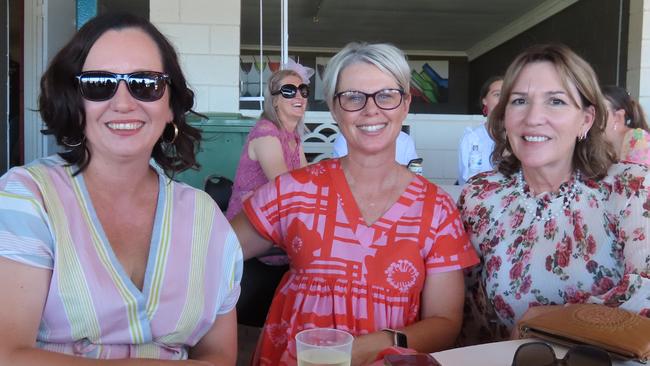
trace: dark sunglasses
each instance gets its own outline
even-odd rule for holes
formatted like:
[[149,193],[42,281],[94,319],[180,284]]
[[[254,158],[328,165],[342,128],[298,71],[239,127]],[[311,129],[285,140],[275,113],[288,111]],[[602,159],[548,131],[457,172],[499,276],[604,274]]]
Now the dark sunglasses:
[[276,95],[280,94],[287,99],[291,99],[295,97],[299,90],[301,96],[305,99],[309,97],[310,93],[310,89],[308,85],[304,84],[300,84],[298,87],[292,84],[286,84],[281,86],[279,90],[271,92],[271,95]]
[[127,86],[129,93],[137,100],[145,102],[152,102],[158,100],[164,95],[166,84],[170,83],[170,79],[168,75],[163,73],[151,71],[141,71],[125,74],[121,74],[104,71],[86,71],[76,76],[79,86],[81,94],[87,100],[96,102],[109,100],[115,95],[120,81],[124,80]]
[[557,359],[553,348],[547,344],[542,342],[523,343],[516,351],[513,359],[512,366],[550,366],[555,365],[578,366],[611,366],[612,362],[608,353],[602,349],[595,347],[584,345],[575,346],[569,349],[563,359]]

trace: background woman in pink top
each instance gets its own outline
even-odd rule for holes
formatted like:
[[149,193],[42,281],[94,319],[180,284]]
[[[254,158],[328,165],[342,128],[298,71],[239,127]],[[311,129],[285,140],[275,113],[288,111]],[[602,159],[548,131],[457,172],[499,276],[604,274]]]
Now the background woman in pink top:
[[608,116],[605,134],[608,141],[613,144],[615,150],[620,161],[633,162],[648,165],[650,166],[650,129],[647,123],[645,114],[640,104],[629,95],[626,90],[617,86],[607,86],[603,88],[603,93],[605,97],[608,111]]
[[232,195],[229,202],[225,218],[231,219],[241,211],[243,201],[250,196],[255,189],[285,172],[307,165],[301,142],[301,135],[305,128],[303,120],[310,92],[309,83],[309,78],[314,71],[292,61],[285,69],[274,72],[269,78],[264,97],[264,110],[257,123],[250,132],[244,145],[235,177]]
[[[276,71],[269,79],[265,90],[264,111],[259,120],[250,132],[243,147],[233,186],[233,192],[229,202],[226,217],[231,220],[241,210],[243,201],[251,195],[254,190],[283,173],[307,165],[301,142],[301,134],[305,130],[303,119],[310,90],[307,84],[313,71],[292,61],[282,70]],[[282,276],[287,270],[288,259],[283,250],[275,247],[256,258],[251,258],[244,263],[244,273],[241,284],[242,291],[237,307],[239,324],[261,327],[263,323],[275,289]]]

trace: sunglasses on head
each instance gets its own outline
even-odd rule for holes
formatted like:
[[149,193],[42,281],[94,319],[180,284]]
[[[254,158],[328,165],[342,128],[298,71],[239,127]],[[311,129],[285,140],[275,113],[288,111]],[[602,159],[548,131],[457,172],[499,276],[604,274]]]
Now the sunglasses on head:
[[120,80],[125,81],[128,90],[132,97],[140,101],[147,102],[152,102],[158,100],[164,95],[166,84],[170,83],[170,79],[168,75],[163,73],[151,71],[141,71],[125,74],[121,74],[104,71],[85,71],[76,76],[81,94],[87,100],[96,102],[109,100],[116,94]]
[[280,94],[287,99],[291,99],[295,97],[298,91],[303,98],[308,98],[310,93],[310,87],[306,84],[301,84],[298,86],[291,84],[286,84],[281,86],[278,90],[271,92],[271,95],[276,95]]
[[555,365],[578,366],[612,366],[612,362],[608,353],[602,349],[586,345],[580,345],[570,348],[563,359],[557,359],[553,348],[547,344],[542,342],[523,343],[516,351],[513,359],[512,366],[550,366]]

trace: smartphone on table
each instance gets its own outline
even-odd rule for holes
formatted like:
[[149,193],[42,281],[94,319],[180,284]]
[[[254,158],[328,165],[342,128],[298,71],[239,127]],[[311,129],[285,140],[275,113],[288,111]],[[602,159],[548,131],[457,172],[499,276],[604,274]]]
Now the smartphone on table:
[[387,366],[442,366],[433,356],[423,353],[418,354],[405,354],[399,355],[395,354],[391,355],[386,355],[384,358],[384,365]]

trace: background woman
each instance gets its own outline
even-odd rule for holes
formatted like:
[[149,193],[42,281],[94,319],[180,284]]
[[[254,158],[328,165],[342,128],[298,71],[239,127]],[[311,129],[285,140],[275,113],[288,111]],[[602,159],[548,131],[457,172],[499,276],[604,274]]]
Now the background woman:
[[[494,142],[487,132],[487,122],[477,127],[467,127],[464,132],[459,144],[458,171],[458,185],[464,185],[471,176],[486,171],[492,170],[491,155],[494,148]],[[503,80],[503,76],[492,76],[481,86],[479,102],[482,107],[483,116],[488,117],[498,102],[500,97]],[[477,159],[471,156],[473,149],[477,151]],[[477,160],[473,162],[469,160],[475,159]]]
[[498,170],[473,180],[464,188],[459,201],[463,221],[472,243],[480,251],[483,266],[473,272],[469,303],[472,314],[466,321],[466,342],[487,341],[507,337],[519,320],[546,311],[553,311],[556,304],[591,302],[620,307],[630,311],[647,314],[649,309],[650,275],[650,175],[647,168],[636,164],[615,163],[615,155],[604,136],[607,111],[595,74],[588,64],[565,46],[535,46],[521,53],[509,67],[503,83],[501,99],[489,118],[489,130],[495,141],[495,156]]
[[430,352],[450,347],[454,342],[462,321],[463,287],[462,268],[475,264],[477,259],[463,232],[457,210],[449,197],[424,178],[413,174],[395,160],[395,140],[409,109],[409,67],[402,52],[391,45],[351,43],[330,59],[324,77],[324,93],[333,117],[348,142],[348,155],[342,158],[323,161],[278,177],[275,181],[261,187],[244,205],[243,211],[232,222],[249,258],[263,252],[274,243],[286,250],[291,262],[291,268],[278,287],[264,328],[255,363],[263,365],[294,365],[296,361],[294,335],[301,330],[314,327],[332,327],[348,331],[355,336],[352,365],[360,365],[372,362],[380,351],[393,345],[395,340],[421,351]]
[[0,287],[4,299],[0,304],[0,363],[16,365],[92,365],[115,364],[97,359],[119,359],[121,365],[205,364],[210,365],[234,365],[236,357],[236,318],[234,310],[238,295],[241,272],[241,250],[230,226],[208,194],[171,180],[167,175],[196,165],[194,153],[201,134],[186,123],[185,116],[194,103],[193,93],[188,89],[175,52],[165,37],[149,21],[127,14],[110,14],[91,19],[54,58],[41,80],[40,111],[46,126],[67,151],[9,171],[0,180]]
[[[255,126],[251,130],[243,147],[233,186],[233,191],[226,214],[227,219],[231,219],[241,211],[243,201],[252,194],[254,190],[281,174],[307,165],[301,141],[301,134],[305,129],[303,118],[307,106],[310,90],[308,85],[312,70],[292,61],[287,69],[277,71],[269,78],[265,92],[264,111]],[[241,295],[237,308],[239,323],[259,327],[263,324],[275,290],[282,276],[288,269],[288,258],[282,249],[275,247],[256,258],[251,258],[244,263],[244,272],[241,285],[242,289]]]
[[226,214],[227,219],[231,219],[241,211],[243,201],[251,195],[254,190],[281,174],[307,165],[301,142],[301,135],[305,129],[303,120],[310,92],[309,79],[314,71],[291,61],[288,68],[274,72],[269,78],[265,91],[264,110],[259,120],[250,132],[244,145],[237,170],[233,187],[233,191]]
[[604,86],[603,93],[606,99],[607,108],[608,112],[607,125],[605,134],[608,141],[613,145],[619,159],[618,160],[650,165],[650,129],[647,123],[645,115],[641,105],[630,96],[625,89],[615,86]]

